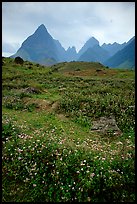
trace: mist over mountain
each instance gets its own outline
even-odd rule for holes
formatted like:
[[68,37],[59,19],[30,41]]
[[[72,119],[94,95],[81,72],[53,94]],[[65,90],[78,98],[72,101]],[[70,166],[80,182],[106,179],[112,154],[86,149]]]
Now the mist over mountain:
[[[126,43],[121,44],[117,43],[109,44],[104,43],[101,47],[99,44],[99,42],[96,38],[92,37],[86,41],[86,42],[83,46],[79,51],[77,54],[75,46],[69,47],[66,51],[63,47],[60,42],[52,37],[49,33],[46,28],[43,24],[41,24],[32,35],[27,38],[22,44],[15,54],[11,56],[11,58],[15,58],[15,57],[19,56],[25,60],[26,60],[38,63],[45,65],[50,65],[65,61],[78,61],[99,62],[107,64],[107,66],[111,66],[111,61],[115,61],[115,57],[111,58],[118,52],[124,48],[132,42],[135,38],[135,36]],[[128,51],[127,50],[126,55],[127,56],[128,55]],[[135,64],[130,62],[129,65],[130,67],[130,64]],[[131,62],[131,58],[130,56],[130,60]],[[117,63],[115,63],[116,65],[117,67]],[[116,59],[117,61],[117,56]]]

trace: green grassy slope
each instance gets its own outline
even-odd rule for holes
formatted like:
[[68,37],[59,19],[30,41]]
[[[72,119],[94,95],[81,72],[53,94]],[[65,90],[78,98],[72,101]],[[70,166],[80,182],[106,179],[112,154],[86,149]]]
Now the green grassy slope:
[[[49,67],[45,67],[34,63],[26,62],[22,65],[15,64],[13,59],[8,58],[4,58],[2,70],[2,172],[2,201],[5,202],[58,202],[73,201],[84,202],[88,201],[93,202],[131,202],[135,201],[135,171],[134,167],[135,151],[134,131],[135,117],[134,108],[135,100],[135,75],[134,71],[115,69],[109,69],[98,63],[74,62],[66,63],[62,63]],[[92,129],[94,121],[102,117],[109,118],[111,114],[114,116],[120,132],[118,135],[112,129],[104,133]]]

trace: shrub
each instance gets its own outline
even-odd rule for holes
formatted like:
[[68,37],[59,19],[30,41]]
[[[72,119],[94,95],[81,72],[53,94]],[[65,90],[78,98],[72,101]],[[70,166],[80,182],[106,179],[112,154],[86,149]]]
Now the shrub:
[[21,64],[21,66],[24,62],[24,60],[20,57],[16,57],[14,61],[16,64]]
[[40,66],[37,62],[36,66],[39,67]]

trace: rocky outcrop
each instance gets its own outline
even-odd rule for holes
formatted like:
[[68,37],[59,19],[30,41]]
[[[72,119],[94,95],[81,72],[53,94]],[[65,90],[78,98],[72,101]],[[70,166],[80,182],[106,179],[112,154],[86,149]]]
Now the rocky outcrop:
[[94,131],[95,131],[105,134],[109,133],[113,133],[115,135],[120,135],[122,133],[120,129],[118,127],[114,116],[109,116],[111,117],[101,117],[95,121],[92,122],[92,126],[91,130]]

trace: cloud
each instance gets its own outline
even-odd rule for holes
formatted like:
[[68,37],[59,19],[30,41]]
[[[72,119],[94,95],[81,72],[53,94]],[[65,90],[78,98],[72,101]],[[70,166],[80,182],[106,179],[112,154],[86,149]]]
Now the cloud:
[[20,44],[16,43],[12,43],[12,44],[5,42],[3,42],[2,45],[2,51],[5,52],[10,52],[11,53],[16,51],[17,49],[18,47],[19,49]]
[[14,43],[2,42],[2,53],[5,54],[3,55],[7,57],[12,55],[20,48],[20,44],[18,43]]
[[135,2],[2,2],[2,33],[3,37],[2,41],[10,43],[13,47],[13,44],[17,43],[21,45],[26,38],[34,33],[34,32],[40,24],[44,24],[51,35],[55,39],[59,40],[64,48],[75,45],[78,51],[88,39],[88,38],[93,36],[99,40],[100,44],[107,43],[112,43],[116,41],[122,43],[128,40],[135,35]]

